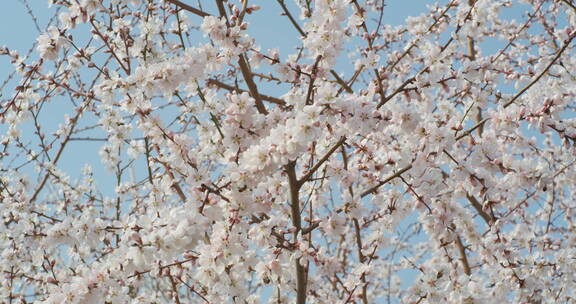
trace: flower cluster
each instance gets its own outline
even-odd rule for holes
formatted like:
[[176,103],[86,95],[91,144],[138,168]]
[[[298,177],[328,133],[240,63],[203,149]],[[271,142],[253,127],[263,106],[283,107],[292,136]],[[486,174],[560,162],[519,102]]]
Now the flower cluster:
[[[381,0],[297,0],[299,14],[287,0],[262,2],[262,9],[239,0],[200,0],[197,5],[180,1],[103,0],[51,1],[58,14],[37,40],[36,55],[25,57],[6,47],[0,48],[0,56],[7,56],[16,70],[0,88],[13,91],[0,102],[0,216],[1,297],[5,303],[344,303],[541,303],[576,302],[574,283],[575,252],[576,130],[574,81],[576,26],[576,11],[570,1],[520,1],[457,0],[427,6],[426,11],[398,25],[387,24],[387,8]],[[266,49],[292,31],[298,35],[296,48]],[[527,10],[521,19],[511,20],[504,13],[510,10]],[[282,13],[276,23],[262,17],[273,8]],[[276,36],[271,39],[260,35],[270,29]],[[294,29],[276,29],[281,23]]]

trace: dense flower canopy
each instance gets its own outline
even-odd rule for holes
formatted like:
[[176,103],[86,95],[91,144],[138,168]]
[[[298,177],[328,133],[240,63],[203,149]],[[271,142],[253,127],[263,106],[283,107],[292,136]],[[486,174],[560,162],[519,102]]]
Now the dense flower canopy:
[[[0,226],[1,277],[0,297],[4,303],[568,303],[576,302],[576,169],[576,42],[576,4],[570,0],[453,0],[429,5],[423,14],[407,18],[403,25],[391,26],[383,17],[387,0],[265,0],[282,13],[277,22],[263,23],[260,0],[49,0],[59,15],[35,41],[38,58],[25,56],[5,46],[0,54],[10,57],[20,78],[11,95],[0,102],[0,119],[2,123],[0,193],[2,222]],[[249,30],[256,27],[287,26],[283,31],[298,37],[296,45],[286,49],[265,49]],[[78,142],[98,142],[101,161],[64,171],[65,150]],[[47,107],[72,107],[54,133],[46,123],[49,116],[63,116]],[[114,182],[111,188],[94,177],[94,167],[105,166]],[[506,18],[503,9],[524,11],[519,19]]]

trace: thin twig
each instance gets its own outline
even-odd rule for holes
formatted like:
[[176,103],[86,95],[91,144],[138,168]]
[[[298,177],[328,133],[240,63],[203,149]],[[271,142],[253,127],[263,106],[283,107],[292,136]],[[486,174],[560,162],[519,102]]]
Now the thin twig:
[[576,6],[572,3],[567,0],[560,0],[569,6],[575,11],[576,11]]
[[534,78],[531,82],[518,92],[511,100],[506,103],[503,107],[506,108],[512,104],[513,103],[530,88],[543,77],[544,74],[546,74],[553,64],[554,64],[567,48],[570,44],[572,40],[576,37],[576,32],[574,32],[565,43],[563,47],[559,50],[552,60],[549,63],[541,72],[538,76]]

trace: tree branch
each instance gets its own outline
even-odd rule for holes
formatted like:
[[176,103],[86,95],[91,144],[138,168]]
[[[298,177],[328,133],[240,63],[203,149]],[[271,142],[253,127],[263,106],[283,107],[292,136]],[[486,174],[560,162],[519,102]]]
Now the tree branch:
[[211,16],[210,14],[203,11],[199,9],[197,9],[178,0],[165,0],[183,9],[199,16],[204,17]]
[[470,276],[471,272],[471,271],[467,257],[465,250],[465,248],[459,236],[457,236],[456,241],[456,245],[458,250],[460,254],[460,258],[463,268],[465,274],[469,276]]
[[256,107],[260,114],[265,114],[263,115],[269,114],[262,102],[262,100],[258,92],[257,87],[253,79],[251,71],[245,59],[243,54],[241,54],[238,62],[242,73],[250,92],[250,93],[255,100]]
[[[231,91],[244,92],[248,92],[245,90],[239,89],[215,79],[208,79],[207,81],[208,85],[213,85],[226,90]],[[261,99],[278,105],[281,106],[285,106],[286,104],[287,103],[283,100],[275,97],[260,94]]]
[[[300,187],[296,175],[296,161],[292,161],[286,165],[286,170],[288,177],[290,192],[290,203],[292,219],[292,222],[295,229],[294,234],[294,243],[298,243],[298,235],[302,228],[301,225],[301,220],[299,200],[299,191]],[[306,304],[307,269],[300,264],[300,257],[294,261],[296,270],[297,299],[296,304]]]
[[377,191],[378,188],[392,180],[400,176],[405,172],[411,169],[413,164],[409,164],[409,165],[401,169],[395,173],[394,173],[378,183],[377,185],[365,191],[361,194],[361,198],[362,198]]
[[346,138],[347,137],[342,137],[312,168],[301,178],[297,182],[298,187],[300,187],[318,170],[322,165],[338,148],[341,145],[345,142]]

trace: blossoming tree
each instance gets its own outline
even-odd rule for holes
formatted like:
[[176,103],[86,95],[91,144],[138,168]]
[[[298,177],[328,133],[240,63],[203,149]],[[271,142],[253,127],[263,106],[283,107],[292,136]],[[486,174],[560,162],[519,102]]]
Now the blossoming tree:
[[[426,14],[408,18],[404,26],[390,26],[383,17],[387,0],[270,0],[266,1],[230,0],[51,0],[59,16],[37,39],[38,60],[29,59],[6,46],[0,52],[11,59],[20,78],[10,97],[1,100],[0,117],[3,124],[0,187],[2,221],[0,231],[1,303],[496,303],[571,303],[576,301],[575,197],[576,83],[576,6],[572,0],[453,0],[428,6]],[[250,27],[275,27],[275,23],[262,24],[258,4],[275,7],[299,43],[290,49],[266,50],[250,34]],[[101,161],[74,172],[60,168],[66,151],[76,141],[99,142]],[[44,120],[56,113],[44,110],[55,103],[74,108],[56,132],[50,132]],[[102,189],[91,168],[104,165],[114,178],[115,188]],[[526,12],[519,20],[507,20],[500,11],[511,7]]]

